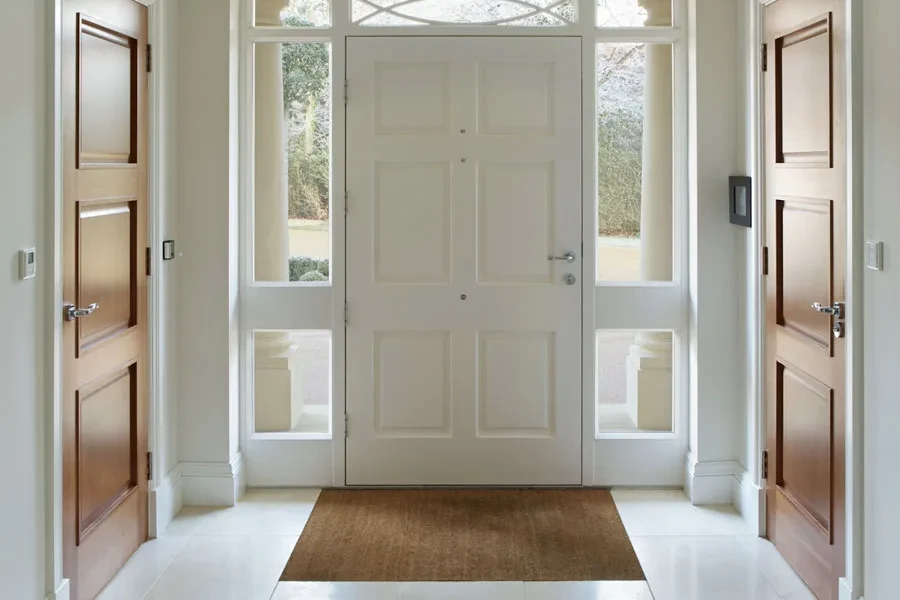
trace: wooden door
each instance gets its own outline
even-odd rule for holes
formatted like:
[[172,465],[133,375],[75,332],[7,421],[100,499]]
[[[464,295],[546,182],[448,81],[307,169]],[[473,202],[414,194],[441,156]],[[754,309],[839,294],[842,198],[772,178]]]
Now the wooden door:
[[844,574],[845,504],[845,322],[843,313],[828,314],[845,301],[846,261],[846,184],[845,21],[843,0],[779,0],[765,8],[766,48],[767,199],[769,264],[767,284],[768,345],[767,350],[767,531],[769,537],[820,600],[837,598],[838,578]]
[[348,44],[348,79],[352,93],[347,109],[348,134],[347,297],[349,308],[347,334],[347,482],[351,485],[577,485],[581,483],[582,416],[581,373],[581,197],[580,42],[572,38],[352,38]]
[[64,253],[63,375],[64,431],[63,484],[64,576],[71,580],[73,599],[93,599],[147,536],[147,254],[147,8],[131,0],[64,0],[63,9],[62,95],[64,134]]

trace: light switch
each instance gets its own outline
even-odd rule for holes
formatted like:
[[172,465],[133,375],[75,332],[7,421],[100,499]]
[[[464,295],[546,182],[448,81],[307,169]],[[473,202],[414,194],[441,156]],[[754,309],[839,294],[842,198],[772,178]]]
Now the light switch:
[[19,251],[19,276],[21,280],[33,279],[36,275],[36,250],[34,248]]
[[866,241],[866,267],[871,270],[879,271],[883,271],[883,242],[877,241]]

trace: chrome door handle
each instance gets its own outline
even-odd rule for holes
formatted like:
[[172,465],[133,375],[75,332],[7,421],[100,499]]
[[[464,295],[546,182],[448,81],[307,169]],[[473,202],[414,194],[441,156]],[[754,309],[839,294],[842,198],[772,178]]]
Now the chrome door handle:
[[832,316],[836,319],[842,319],[844,311],[844,303],[836,302],[831,306],[826,306],[817,302],[810,305],[813,309],[820,313]]
[[65,321],[73,321],[78,318],[87,317],[100,307],[98,303],[94,303],[85,308],[78,308],[74,305],[66,305],[64,308]]
[[561,256],[551,256],[553,255],[548,256],[548,261],[563,261],[567,263],[574,263],[576,260],[576,254],[570,251],[565,253]]

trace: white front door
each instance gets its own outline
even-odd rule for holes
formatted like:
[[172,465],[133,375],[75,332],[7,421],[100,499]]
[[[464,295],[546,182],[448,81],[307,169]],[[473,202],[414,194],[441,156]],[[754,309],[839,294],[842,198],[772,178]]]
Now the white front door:
[[[582,199],[581,41],[576,38],[352,38],[348,40],[347,173],[347,485],[578,485],[582,483],[582,298],[581,263]],[[572,262],[549,259],[570,253]]]

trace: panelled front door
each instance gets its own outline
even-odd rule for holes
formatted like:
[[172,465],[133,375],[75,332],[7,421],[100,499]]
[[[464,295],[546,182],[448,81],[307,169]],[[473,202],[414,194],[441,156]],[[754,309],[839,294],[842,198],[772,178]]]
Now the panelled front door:
[[64,127],[64,310],[63,319],[63,420],[64,436],[63,485],[64,576],[71,580],[73,599],[93,599],[147,536],[146,405],[147,374],[146,235],[147,214],[146,137],[147,109],[147,8],[131,0],[64,0],[62,94]]
[[846,44],[843,0],[779,0],[765,8],[768,67],[766,79],[768,247],[770,256],[768,281],[767,418],[768,443],[767,530],[769,537],[820,600],[837,598],[838,578],[844,574],[845,328],[844,309],[847,254],[846,241],[846,169],[845,100]]
[[347,229],[347,414],[347,484],[352,485],[579,485],[582,477],[581,302],[581,48],[579,39],[351,38],[348,42],[347,172],[348,204]]

